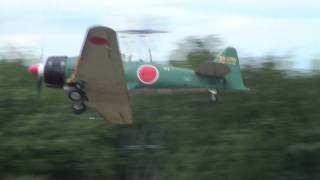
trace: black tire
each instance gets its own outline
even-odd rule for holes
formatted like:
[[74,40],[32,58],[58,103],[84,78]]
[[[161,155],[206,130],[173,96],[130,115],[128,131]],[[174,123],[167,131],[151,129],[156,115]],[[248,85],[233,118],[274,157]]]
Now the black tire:
[[83,102],[79,101],[75,102],[73,102],[72,105],[72,112],[76,114],[81,114],[86,111],[86,106]]
[[84,93],[81,91],[77,89],[72,89],[68,92],[68,96],[70,100],[75,101],[80,101],[84,99]]

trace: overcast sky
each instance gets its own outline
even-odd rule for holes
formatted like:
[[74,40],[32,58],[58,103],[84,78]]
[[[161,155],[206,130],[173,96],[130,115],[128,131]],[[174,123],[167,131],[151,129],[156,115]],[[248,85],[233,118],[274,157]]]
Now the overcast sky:
[[[320,54],[320,35],[320,1],[311,0],[193,0],[0,0],[0,45],[30,46],[39,52],[42,46],[46,56],[53,55],[75,55],[79,54],[87,27],[94,25],[104,25],[119,30],[131,28],[149,28],[167,30],[171,33],[153,39],[152,43],[157,44],[157,48],[154,53],[158,61],[165,61],[170,51],[175,48],[176,43],[185,36],[196,35],[217,34],[224,40],[226,45],[231,45],[238,49],[240,56],[261,56],[271,52],[281,55],[291,53],[296,56],[295,60],[299,69],[308,67],[308,60]],[[122,41],[122,47],[127,51],[133,48],[128,41]]]

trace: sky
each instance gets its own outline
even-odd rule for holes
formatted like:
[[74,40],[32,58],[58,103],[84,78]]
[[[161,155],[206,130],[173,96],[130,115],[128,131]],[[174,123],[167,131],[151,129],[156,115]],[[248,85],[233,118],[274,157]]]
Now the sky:
[[[233,46],[237,48],[240,57],[255,56],[263,56],[271,52],[276,55],[292,55],[297,68],[309,68],[309,60],[320,55],[320,38],[318,34],[320,30],[320,1],[311,0],[193,0],[84,0],[0,0],[0,49],[8,46],[17,47],[27,47],[39,54],[43,51],[45,57],[52,55],[65,55],[72,56],[79,55],[87,28],[94,25],[102,25],[110,27],[116,30],[133,29],[154,29],[167,30],[169,34],[157,35],[148,40],[143,40],[143,46],[152,46],[154,59],[161,61],[166,61],[172,51],[177,47],[177,43],[187,36],[218,35],[223,39],[226,46]],[[133,43],[129,38],[120,38],[121,50],[127,53],[137,54],[142,53],[139,49],[140,44]]]

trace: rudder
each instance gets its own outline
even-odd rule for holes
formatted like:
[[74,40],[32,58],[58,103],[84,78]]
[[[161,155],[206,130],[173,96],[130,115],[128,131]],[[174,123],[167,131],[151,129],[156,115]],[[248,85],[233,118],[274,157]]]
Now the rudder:
[[224,64],[228,67],[230,71],[224,77],[225,81],[225,85],[224,89],[226,90],[230,90],[245,91],[250,90],[244,85],[241,73],[239,60],[237,52],[235,48],[231,47],[227,47],[214,61],[215,63]]

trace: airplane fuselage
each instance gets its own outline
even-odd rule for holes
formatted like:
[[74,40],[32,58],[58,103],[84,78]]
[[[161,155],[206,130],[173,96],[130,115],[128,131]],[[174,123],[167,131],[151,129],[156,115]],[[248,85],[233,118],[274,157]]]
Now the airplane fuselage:
[[[135,93],[163,93],[167,94],[176,93],[195,93],[208,92],[208,89],[219,90],[223,88],[223,84],[222,80],[218,78],[214,78],[197,74],[193,70],[184,68],[180,68],[169,65],[163,64],[152,63],[142,62],[123,62],[123,66],[127,83],[128,91]],[[65,82],[68,79],[74,70],[76,65],[77,58],[68,58],[65,74]]]
[[54,56],[50,56],[44,64],[36,64],[29,67],[29,71],[37,77],[37,82],[39,91],[41,90],[42,82],[48,87],[55,88],[62,88],[67,91],[69,99],[72,101],[72,111],[77,114],[81,114],[85,111],[87,106],[95,110],[106,119],[118,123],[132,123],[132,115],[129,102],[128,93],[164,93],[168,94],[183,93],[196,93],[211,92],[211,101],[216,101],[217,91],[223,90],[228,91],[247,91],[242,79],[239,60],[236,50],[232,47],[227,48],[215,59],[210,62],[201,63],[195,70],[180,68],[164,64],[160,64],[143,62],[126,62],[122,61],[116,33],[113,29],[102,26],[96,26],[89,29],[81,53],[81,57]]

